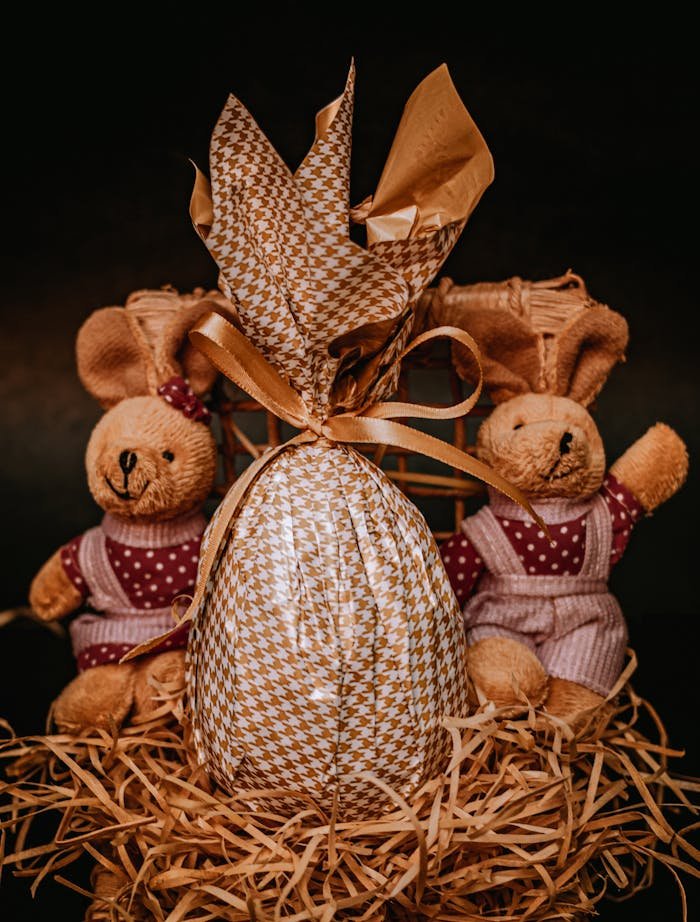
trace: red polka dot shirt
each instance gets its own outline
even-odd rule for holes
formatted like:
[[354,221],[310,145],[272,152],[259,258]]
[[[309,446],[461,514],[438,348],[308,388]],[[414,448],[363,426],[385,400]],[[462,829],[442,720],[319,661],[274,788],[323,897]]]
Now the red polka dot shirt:
[[[192,596],[196,578],[200,546],[205,523],[202,516],[185,526],[186,540],[178,539],[178,526],[172,523],[141,527],[145,531],[153,531],[153,546],[143,546],[144,541],[129,543],[129,537],[139,526],[120,525],[106,517],[102,527],[105,532],[105,549],[109,566],[131,607],[146,614],[170,608],[179,596]],[[85,644],[78,642],[80,618],[71,625],[71,634],[79,670],[116,662],[135,645],[128,636],[131,619],[121,619],[122,630],[115,630],[115,636],[95,644]],[[91,581],[98,578],[98,573],[86,573],[82,571],[80,549],[83,536],[79,536],[62,547],[60,554],[65,573],[81,595],[84,603],[88,601],[92,592]],[[167,641],[167,649],[176,649],[186,646],[188,630],[184,630]],[[170,617],[165,624],[170,626]]]
[[[552,545],[534,522],[512,521],[497,515],[496,517],[528,573],[535,575],[577,575],[583,564],[586,542],[586,515],[567,522],[549,525],[553,541]],[[447,573],[458,600],[462,606],[468,601],[485,569],[484,563],[467,537],[458,532],[442,544],[440,551]],[[643,507],[628,489],[608,473],[601,490],[612,518],[613,540],[611,554],[611,566],[619,561],[627,545],[632,528],[644,512]]]
[[[107,537],[105,542],[109,560],[116,576],[131,605],[145,611],[170,605],[177,596],[186,594],[191,596],[195,582],[201,537],[173,547],[148,549],[126,545]],[[61,558],[64,569],[73,584],[86,599],[89,594],[88,582],[78,565],[78,552],[82,535],[61,548]]]

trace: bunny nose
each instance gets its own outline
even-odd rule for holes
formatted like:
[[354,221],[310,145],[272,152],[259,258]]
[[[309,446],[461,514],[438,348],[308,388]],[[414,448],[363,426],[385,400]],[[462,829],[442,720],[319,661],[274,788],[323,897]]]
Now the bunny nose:
[[559,445],[559,450],[561,455],[569,453],[570,449],[570,444],[573,439],[573,434],[567,431],[562,436]]
[[137,464],[137,456],[135,452],[127,450],[123,450],[119,456],[119,464],[125,476],[128,476]]

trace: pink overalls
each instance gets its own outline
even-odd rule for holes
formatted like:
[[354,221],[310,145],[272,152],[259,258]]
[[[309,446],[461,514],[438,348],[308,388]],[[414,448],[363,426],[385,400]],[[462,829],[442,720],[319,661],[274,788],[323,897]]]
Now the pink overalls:
[[[608,591],[607,582],[610,569],[612,537],[611,517],[603,496],[599,494],[582,506],[586,519],[585,553],[580,572],[574,575],[535,575],[527,573],[521,559],[488,505],[463,523],[462,530],[485,563],[487,571],[479,581],[477,591],[463,609],[470,644],[489,636],[506,636],[521,642],[535,652],[549,675],[579,683],[602,695],[607,695],[621,673],[627,641],[627,629],[618,602]],[[536,506],[547,524],[560,521],[561,515],[571,507],[564,501],[549,500]]]

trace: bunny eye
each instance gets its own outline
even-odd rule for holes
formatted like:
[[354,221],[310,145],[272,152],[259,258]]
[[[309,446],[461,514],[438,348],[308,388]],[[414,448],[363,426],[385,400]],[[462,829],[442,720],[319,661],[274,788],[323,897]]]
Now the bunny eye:
[[162,453],[162,457],[169,462],[172,462],[174,459],[174,455],[172,451],[168,450],[167,450]]
[[513,426],[513,430],[517,430],[523,427],[524,423],[520,422],[521,423],[518,423]]

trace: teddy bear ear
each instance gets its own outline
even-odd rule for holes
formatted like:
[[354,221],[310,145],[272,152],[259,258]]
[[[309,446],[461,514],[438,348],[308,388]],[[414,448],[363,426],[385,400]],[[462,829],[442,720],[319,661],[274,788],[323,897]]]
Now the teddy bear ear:
[[[485,384],[493,401],[499,403],[518,395],[541,389],[541,351],[537,335],[532,328],[513,312],[490,302],[476,286],[453,287],[440,284],[428,310],[427,325],[431,327],[440,326],[455,326],[469,332],[479,346]],[[478,380],[478,366],[470,351],[456,343],[453,347],[453,360],[458,376],[474,385]]]
[[206,312],[215,311],[235,320],[235,310],[218,292],[212,292],[205,295],[185,297],[183,306],[175,313],[159,338],[155,350],[155,360],[160,378],[164,380],[175,375],[181,375],[187,379],[193,391],[200,396],[211,390],[219,373],[205,356],[191,345],[188,338],[189,331]]
[[154,371],[148,350],[140,338],[125,310],[121,307],[108,307],[94,311],[82,325],[77,335],[76,350],[78,375],[85,388],[106,409],[126,398],[148,393]]
[[550,365],[548,378],[551,382],[551,389],[555,394],[567,397],[587,407],[598,394],[615,364],[623,360],[629,337],[627,322],[620,314],[603,305],[599,304],[582,310],[574,315],[571,320],[557,335],[548,361]]
[[[540,389],[539,382],[541,363],[536,335],[518,318],[503,311],[482,308],[467,311],[459,324],[472,335],[480,349],[485,384],[494,403],[500,403],[513,397]],[[453,359],[458,374],[465,380],[476,383],[478,379],[478,370],[474,356],[464,347],[456,343],[453,349]]]

